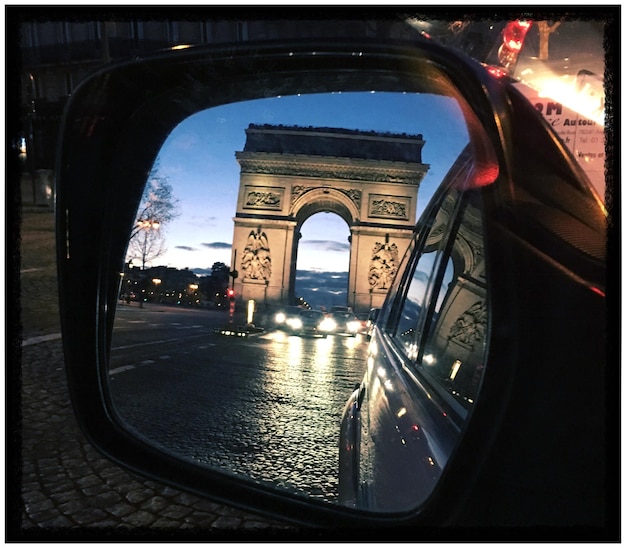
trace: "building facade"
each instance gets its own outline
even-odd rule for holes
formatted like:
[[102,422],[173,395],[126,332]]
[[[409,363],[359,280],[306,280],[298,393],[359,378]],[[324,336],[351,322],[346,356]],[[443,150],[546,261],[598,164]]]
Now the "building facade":
[[[413,235],[419,186],[429,168],[422,160],[422,149],[425,143],[422,135],[393,134],[328,128],[258,125],[250,124],[244,150],[235,153],[241,169],[237,209],[234,221],[232,268],[237,272],[234,282],[235,295],[239,301],[246,302],[250,300],[270,306],[295,304],[296,266],[301,227],[307,219],[319,212],[330,212],[339,215],[349,227],[350,253],[347,304],[359,313],[382,304],[401,260]],[[320,259],[320,269],[332,270],[333,266]]]

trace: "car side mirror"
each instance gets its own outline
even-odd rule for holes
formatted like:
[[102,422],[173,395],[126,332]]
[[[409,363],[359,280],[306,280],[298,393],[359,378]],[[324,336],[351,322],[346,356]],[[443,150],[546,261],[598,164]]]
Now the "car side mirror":
[[[455,522],[447,512],[459,457],[475,435],[462,427],[448,460],[424,495],[406,506],[380,512],[339,500],[338,477],[341,412],[358,409],[368,395],[361,382],[373,351],[384,350],[352,324],[337,334],[320,321],[306,326],[276,326],[274,313],[286,306],[313,307],[295,291],[299,243],[304,223],[316,213],[327,212],[342,220],[351,251],[345,299],[354,312],[370,312],[370,322],[388,321],[393,291],[413,250],[420,185],[452,185],[447,174],[456,173],[454,184],[460,193],[486,192],[493,201],[512,192],[513,138],[519,113],[550,148],[559,149],[558,140],[504,80],[492,76],[477,63],[425,39],[412,42],[312,41],[189,48],[134,60],[97,72],[77,89],[65,111],[58,165],[57,232],[62,327],[71,395],[79,422],[91,442],[104,454],[133,471],[221,501],[309,525],[340,526],[429,524],[438,528]],[[584,176],[570,155],[563,153],[556,162],[590,203]],[[179,158],[181,171],[198,162],[196,185],[186,176],[173,180],[170,168]],[[183,148],[194,140],[201,141],[194,156]],[[317,254],[313,263],[325,267],[334,262]],[[209,256],[221,243],[227,252]],[[214,218],[222,221],[220,229],[209,226]]]

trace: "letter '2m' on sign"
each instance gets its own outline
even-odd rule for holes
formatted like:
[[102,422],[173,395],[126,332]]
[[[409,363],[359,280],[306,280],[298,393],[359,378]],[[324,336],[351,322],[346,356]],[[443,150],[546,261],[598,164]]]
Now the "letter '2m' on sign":
[[545,106],[545,114],[544,111],[544,104],[539,102],[535,104],[535,108],[541,113],[547,116],[554,115],[562,115],[563,107],[561,103],[553,102],[548,102]]

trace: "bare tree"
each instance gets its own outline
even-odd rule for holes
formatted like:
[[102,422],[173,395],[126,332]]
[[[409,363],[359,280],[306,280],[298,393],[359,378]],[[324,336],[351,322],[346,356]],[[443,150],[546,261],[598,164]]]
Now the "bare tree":
[[172,187],[167,177],[159,175],[158,165],[155,165],[149,175],[138,211],[136,223],[130,235],[126,261],[137,259],[141,262],[141,269],[145,269],[147,263],[163,255],[166,251],[164,236],[164,226],[179,216],[178,204],[179,200],[174,196]]
[[549,40],[550,36],[560,25],[560,21],[554,22],[551,27],[548,21],[538,21],[537,26],[539,30],[540,46],[539,60],[549,60]]

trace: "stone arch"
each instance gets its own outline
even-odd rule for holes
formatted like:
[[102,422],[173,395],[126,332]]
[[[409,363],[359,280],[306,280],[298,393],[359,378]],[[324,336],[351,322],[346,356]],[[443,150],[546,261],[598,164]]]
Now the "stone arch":
[[296,220],[300,227],[307,219],[318,212],[329,212],[338,214],[350,227],[359,220],[359,211],[353,200],[345,193],[335,189],[322,187],[310,190],[297,197],[291,207],[290,215]]
[[421,163],[422,136],[383,134],[335,128],[309,128],[252,125],[246,130],[247,138],[244,150],[236,153],[241,169],[239,196],[234,223],[232,269],[237,271],[234,286],[237,298],[244,301],[253,299],[266,305],[284,305],[293,303],[299,234],[302,224],[314,214],[325,211],[338,214],[347,224],[350,231],[350,268],[348,286],[348,304],[357,312],[381,305],[389,287],[368,275],[373,263],[380,258],[381,249],[386,250],[388,262],[402,256],[412,237],[419,185],[429,166]]

